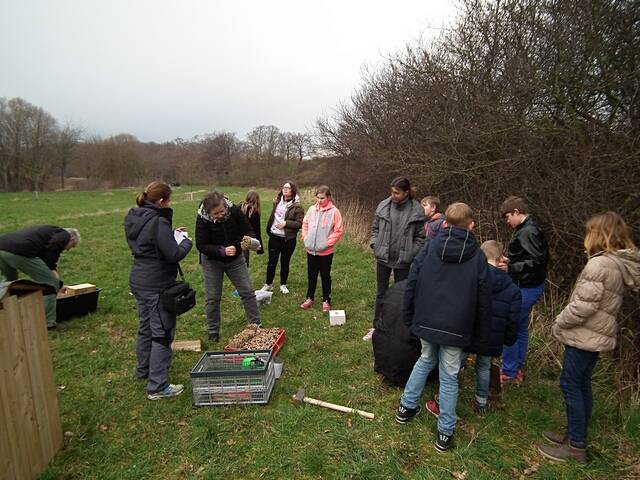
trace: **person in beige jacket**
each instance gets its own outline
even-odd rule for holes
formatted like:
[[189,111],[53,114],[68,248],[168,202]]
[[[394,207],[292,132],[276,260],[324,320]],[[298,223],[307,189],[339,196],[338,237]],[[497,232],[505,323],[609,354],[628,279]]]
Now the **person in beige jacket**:
[[635,291],[640,290],[640,253],[631,240],[628,226],[616,212],[607,212],[595,216],[587,221],[584,245],[589,259],[578,278],[568,304],[557,317],[553,326],[553,335],[565,345],[560,383],[565,402],[568,428],[566,433],[544,432],[543,436],[552,444],[537,446],[540,453],[551,460],[561,461],[571,459],[586,463],[587,430],[593,405],[591,379],[599,353],[613,350],[616,344],[618,329],[616,318],[622,303],[625,286]]

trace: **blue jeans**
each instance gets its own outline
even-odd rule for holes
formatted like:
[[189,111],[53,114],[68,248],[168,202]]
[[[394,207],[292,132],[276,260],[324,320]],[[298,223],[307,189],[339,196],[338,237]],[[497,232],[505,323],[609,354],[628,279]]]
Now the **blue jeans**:
[[476,381],[476,399],[481,405],[485,405],[487,402],[489,394],[490,379],[491,357],[483,355],[477,355],[475,363]]
[[421,339],[422,349],[421,355],[414,366],[401,397],[400,402],[404,407],[413,409],[417,407],[428,376],[432,369],[439,364],[439,399],[440,415],[438,419],[438,431],[447,435],[453,435],[457,419],[456,412],[456,407],[458,395],[458,373],[460,369],[463,353],[461,348],[434,344]]
[[502,372],[506,375],[512,378],[516,376],[518,370],[522,369],[526,358],[528,347],[528,328],[529,318],[533,305],[540,299],[544,292],[544,283],[535,287],[529,288],[520,288],[522,299],[522,303],[518,321],[518,327],[517,340],[515,344],[511,346],[504,346],[503,351],[503,363]]
[[560,385],[565,401],[569,439],[573,445],[580,448],[586,446],[587,430],[591,415],[593,403],[591,379],[593,370],[598,358],[598,352],[590,352],[566,345],[563,360],[563,366],[560,378]]

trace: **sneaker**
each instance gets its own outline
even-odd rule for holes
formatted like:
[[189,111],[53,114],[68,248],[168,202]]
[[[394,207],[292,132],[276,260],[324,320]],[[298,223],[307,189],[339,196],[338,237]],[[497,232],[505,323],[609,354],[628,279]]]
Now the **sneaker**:
[[273,288],[271,284],[264,284],[262,288],[259,290],[269,292],[273,291]]
[[435,399],[433,400],[428,400],[425,405],[426,410],[437,418],[439,418],[440,413],[439,406],[436,400]]
[[561,462],[566,462],[566,460],[573,460],[579,463],[587,463],[586,447],[580,448],[576,447],[569,442],[558,445],[539,445],[537,448],[540,453],[545,457],[551,460]]
[[554,432],[550,431],[546,431],[542,433],[543,438],[544,438],[550,442],[558,445],[566,443],[568,440],[568,435],[566,431],[562,433]]
[[68,327],[63,323],[57,323],[55,324],[46,326],[48,327],[46,328],[50,331],[54,330],[55,331],[61,332],[66,331]]
[[300,308],[304,309],[308,309],[312,307],[314,303],[314,300],[307,298],[300,306]]
[[397,410],[395,417],[397,423],[403,424],[408,422],[414,417],[420,413],[421,409],[419,405],[415,408],[411,409],[412,408],[407,408],[400,404]]
[[375,330],[374,328],[371,328],[362,338],[363,341],[371,341]]
[[288,294],[290,293],[289,290],[286,285],[281,285],[280,288],[280,292],[283,294]]
[[170,384],[163,390],[159,392],[153,393],[148,394],[147,396],[149,400],[157,400],[169,398],[177,396],[181,394],[184,390],[183,385],[179,384]]
[[522,370],[520,369],[518,369],[515,377],[518,384],[520,384],[523,382],[524,378],[524,374]]
[[447,435],[439,431],[434,445],[437,451],[441,452],[445,452],[451,448],[453,439],[453,435]]
[[323,301],[322,306],[322,310],[324,313],[328,313],[331,309],[330,303],[327,301]]
[[489,406],[488,408],[488,403],[482,404],[479,403],[477,399],[474,398],[472,406],[473,412],[478,416],[485,416],[488,412]]
[[506,386],[504,385],[512,384],[518,386],[519,386],[521,381],[520,379],[519,381],[517,377],[511,377],[501,372],[500,377],[500,382],[501,386]]

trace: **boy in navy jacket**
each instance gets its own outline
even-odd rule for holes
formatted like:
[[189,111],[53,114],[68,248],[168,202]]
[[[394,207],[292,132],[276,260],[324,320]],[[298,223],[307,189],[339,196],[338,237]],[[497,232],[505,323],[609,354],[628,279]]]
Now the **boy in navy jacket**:
[[421,355],[414,367],[405,387],[396,415],[397,423],[406,423],[422,410],[419,403],[428,375],[438,364],[440,381],[439,394],[441,411],[438,420],[438,434],[435,444],[437,450],[443,452],[451,447],[457,418],[456,407],[458,392],[458,375],[463,355],[463,349],[472,343],[475,331],[479,332],[476,341],[485,342],[491,315],[491,294],[486,257],[479,247],[472,231],[474,225],[471,208],[463,203],[454,203],[445,211],[445,221],[435,238],[426,243],[412,263],[403,305],[403,319],[420,340],[422,347]]
[[480,342],[474,339],[470,346],[465,348],[465,352],[477,354],[475,365],[476,377],[476,390],[473,408],[475,413],[482,415],[487,412],[490,380],[491,358],[502,356],[503,345],[511,346],[517,341],[518,321],[521,304],[521,292],[513,282],[507,272],[507,260],[503,253],[503,245],[495,240],[484,241],[480,248],[487,258],[489,266],[489,276],[491,287],[491,320],[488,332],[484,335],[486,342]]

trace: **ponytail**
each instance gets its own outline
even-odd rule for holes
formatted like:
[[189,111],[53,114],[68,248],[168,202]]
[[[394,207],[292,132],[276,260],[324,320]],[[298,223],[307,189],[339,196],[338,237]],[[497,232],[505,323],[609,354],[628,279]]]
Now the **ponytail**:
[[143,206],[145,202],[149,202],[154,203],[161,199],[169,200],[171,196],[172,191],[170,186],[163,182],[158,181],[154,181],[147,185],[143,192],[139,193],[136,197],[136,203],[139,207]]

